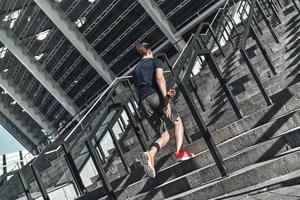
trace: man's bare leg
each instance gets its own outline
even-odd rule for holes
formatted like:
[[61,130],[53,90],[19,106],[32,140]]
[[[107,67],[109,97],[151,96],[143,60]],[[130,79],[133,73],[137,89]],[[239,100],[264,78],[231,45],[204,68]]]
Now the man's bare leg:
[[161,134],[160,138],[159,138],[155,141],[153,146],[151,147],[149,151],[148,151],[152,167],[154,168],[155,164],[155,157],[158,151],[161,149],[169,142],[170,136],[168,132],[169,131],[165,131],[165,132]]
[[177,153],[182,149],[183,139],[184,130],[182,121],[180,117],[178,116],[176,119],[175,123],[174,121],[174,132],[176,144],[176,153]]

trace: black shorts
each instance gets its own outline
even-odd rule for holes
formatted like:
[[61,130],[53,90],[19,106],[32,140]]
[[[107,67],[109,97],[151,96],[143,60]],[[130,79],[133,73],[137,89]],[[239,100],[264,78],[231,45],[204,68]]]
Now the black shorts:
[[144,99],[140,102],[141,106],[141,110],[144,115],[146,115],[147,118],[150,124],[156,133],[159,135],[166,131],[167,129],[167,124],[165,123],[170,123],[174,124],[174,123],[179,115],[178,114],[178,113],[171,102],[171,113],[172,113],[170,118],[167,118],[164,113],[164,100],[162,96],[157,93],[155,93],[150,95]]

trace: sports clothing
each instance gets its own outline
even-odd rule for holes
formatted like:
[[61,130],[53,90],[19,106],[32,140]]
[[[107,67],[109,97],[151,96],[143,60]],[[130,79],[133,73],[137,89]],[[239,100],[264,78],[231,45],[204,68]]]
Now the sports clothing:
[[141,159],[144,170],[146,175],[152,178],[155,178],[156,174],[155,169],[151,166],[150,162],[149,153],[147,152],[143,152],[142,155],[142,159]]
[[182,150],[180,151],[178,153],[177,152],[175,156],[176,156],[177,161],[182,161],[190,159],[194,157],[194,154],[192,153],[187,152],[187,151]]
[[155,71],[157,68],[161,68],[164,66],[163,65],[162,61],[157,58],[152,58],[150,59],[142,59],[138,65],[136,67],[133,74],[134,78],[134,83],[138,90],[139,97],[141,101],[148,96],[156,92],[159,92],[159,88],[156,82],[155,77]]
[[167,118],[164,113],[164,100],[162,96],[155,92],[155,93],[152,94],[143,99],[140,103],[141,105],[142,113],[146,115],[150,124],[159,137],[163,132],[167,131],[166,130],[167,124],[165,123],[174,123],[179,115],[178,114],[172,103],[171,104],[171,117]]

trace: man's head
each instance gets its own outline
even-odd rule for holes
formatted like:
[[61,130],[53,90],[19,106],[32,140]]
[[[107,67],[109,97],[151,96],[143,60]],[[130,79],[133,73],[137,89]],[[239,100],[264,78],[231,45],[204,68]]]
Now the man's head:
[[140,57],[147,58],[149,58],[153,57],[152,51],[151,48],[150,48],[148,43],[144,42],[144,43],[137,44],[135,47],[136,50]]

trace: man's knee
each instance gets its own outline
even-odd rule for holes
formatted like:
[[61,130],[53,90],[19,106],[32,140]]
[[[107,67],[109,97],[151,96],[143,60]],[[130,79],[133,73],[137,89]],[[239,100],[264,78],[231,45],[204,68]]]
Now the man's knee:
[[169,133],[167,131],[163,133],[162,132],[161,137],[162,137],[164,141],[169,141],[170,137]]

